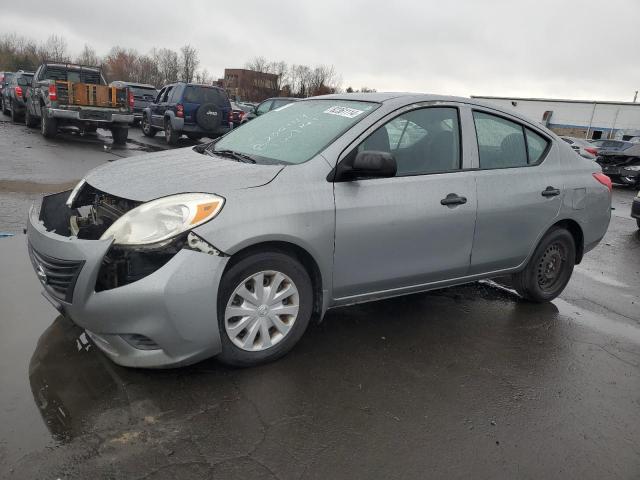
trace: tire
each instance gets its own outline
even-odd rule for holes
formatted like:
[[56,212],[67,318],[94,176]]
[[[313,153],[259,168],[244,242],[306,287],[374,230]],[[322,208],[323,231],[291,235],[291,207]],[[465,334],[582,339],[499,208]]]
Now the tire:
[[11,103],[11,107],[10,114],[12,122],[17,123],[20,121],[20,117],[19,116],[15,111],[15,109]]
[[112,134],[113,142],[116,145],[125,145],[128,137],[128,127],[113,127],[111,130]]
[[42,135],[46,138],[54,138],[57,134],[57,120],[48,116],[45,108],[42,108],[41,131]]
[[147,116],[148,115],[144,115],[141,121],[141,126],[143,134],[148,137],[154,137],[158,130],[151,126],[150,121]]
[[180,132],[176,132],[172,127],[170,119],[165,119],[164,126],[165,138],[168,145],[176,145],[180,136]]
[[204,103],[198,107],[195,117],[196,117],[196,122],[203,130],[212,132],[217,130],[222,123],[222,111],[215,103]]
[[[244,258],[230,268],[224,275],[220,285],[218,299],[218,320],[222,349],[217,359],[228,365],[243,367],[253,366],[273,361],[288,353],[302,337],[309,323],[312,314],[314,299],[312,284],[308,273],[300,263],[289,255],[279,252],[265,252],[253,254]],[[235,292],[244,285],[249,294],[256,293],[256,280],[252,277],[263,274],[265,283],[278,282],[279,288],[277,293],[293,286],[292,293],[277,300],[272,305],[262,297],[260,305],[254,308]],[[237,335],[233,335],[233,329],[243,322],[244,317],[232,317],[233,311],[226,308],[241,308],[246,304],[250,311],[259,316],[247,320],[247,327],[236,331]],[[281,327],[277,327],[269,312],[269,308],[273,308],[272,314],[278,309],[285,309],[298,312],[294,315],[287,313],[275,316]],[[270,294],[265,288],[264,294]],[[246,342],[244,349],[241,342]],[[251,338],[251,332],[256,332]]]
[[576,253],[575,242],[570,232],[563,228],[553,228],[542,238],[525,268],[512,276],[513,286],[522,297],[532,302],[541,303],[550,301],[557,297],[565,288],[571,277],[575,263]]
[[9,115],[9,112],[5,107],[4,99],[1,96],[0,98],[0,109],[4,115]]
[[30,115],[28,107],[28,105],[25,110],[25,125],[30,128],[35,128],[37,125],[38,121]]

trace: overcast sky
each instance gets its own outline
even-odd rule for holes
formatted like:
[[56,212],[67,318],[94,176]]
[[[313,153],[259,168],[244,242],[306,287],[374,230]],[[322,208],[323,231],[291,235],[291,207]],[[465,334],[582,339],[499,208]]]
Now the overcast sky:
[[449,94],[542,97],[631,101],[635,90],[640,89],[640,0],[451,0],[429,1],[358,0],[286,1],[243,0],[231,2],[196,0],[151,1],[87,0],[57,2],[30,0],[28,8],[24,2],[2,2],[2,30],[10,25],[19,33],[41,40],[54,33],[64,36],[72,53],[77,54],[87,42],[102,56],[115,44],[145,53],[154,46],[177,49],[187,42],[199,50],[201,65],[216,77],[221,77],[225,67],[242,67],[248,59],[260,55],[272,60],[309,64],[332,64],[342,76],[342,88],[367,86],[382,91],[410,91]]

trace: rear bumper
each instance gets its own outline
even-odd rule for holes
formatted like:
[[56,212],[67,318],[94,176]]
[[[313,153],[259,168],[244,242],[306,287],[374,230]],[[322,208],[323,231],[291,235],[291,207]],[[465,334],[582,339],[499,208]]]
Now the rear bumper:
[[229,132],[233,127],[233,122],[227,122],[222,124],[215,129],[211,130],[204,129],[197,124],[187,123],[181,118],[175,117],[171,119],[172,124],[172,128],[176,131],[187,133],[196,133],[205,136],[220,136]]
[[[217,317],[217,291],[227,258],[182,249],[167,263],[153,273],[133,283],[108,290],[95,292],[95,284],[104,257],[111,246],[112,240],[81,240],[59,235],[47,230],[40,220],[39,209],[32,206],[28,219],[27,236],[30,249],[45,258],[82,263],[71,294],[61,298],[47,283],[47,276],[38,275],[43,286],[45,297],[59,310],[87,332],[102,351],[117,364],[133,367],[169,367],[192,363],[219,353],[221,348]],[[123,337],[132,334],[143,335],[157,344],[157,348],[151,350],[136,348]],[[38,271],[38,258],[32,254],[32,262]]]
[[631,217],[636,219],[640,219],[640,197],[635,197],[632,203],[631,213]]
[[[129,124],[134,121],[134,114],[130,113],[119,113],[105,112],[102,110],[85,110],[81,111],[61,109],[47,109],[46,111],[49,117],[65,120],[83,122],[90,122],[99,124],[118,123]],[[104,115],[104,118],[100,118],[96,115],[91,115],[91,111],[100,113],[100,115]]]

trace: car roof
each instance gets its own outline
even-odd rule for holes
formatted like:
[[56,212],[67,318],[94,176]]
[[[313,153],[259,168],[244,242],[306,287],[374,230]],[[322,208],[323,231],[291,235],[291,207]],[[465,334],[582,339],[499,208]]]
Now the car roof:
[[463,103],[475,106],[484,107],[505,114],[537,128],[558,139],[558,136],[541,123],[522,115],[515,111],[490,102],[468,97],[451,96],[421,93],[401,92],[373,92],[371,93],[348,93],[324,95],[306,98],[305,100],[319,99],[353,101],[361,101],[381,103],[393,103],[399,106],[408,105],[421,102],[448,102]]

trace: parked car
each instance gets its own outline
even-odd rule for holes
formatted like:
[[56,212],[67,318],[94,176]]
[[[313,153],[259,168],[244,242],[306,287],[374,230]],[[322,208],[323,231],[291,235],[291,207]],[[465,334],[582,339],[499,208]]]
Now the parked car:
[[133,109],[134,121],[134,125],[141,121],[144,109],[152,104],[158,94],[158,90],[152,85],[121,81],[112,81],[109,85],[114,87],[123,88],[127,88],[132,92],[134,101]]
[[639,191],[634,199],[632,203],[631,216],[633,218],[635,218],[637,223],[638,229],[640,229],[640,191]]
[[73,64],[55,63],[47,62],[39,66],[34,75],[31,86],[27,87],[26,99],[25,122],[28,127],[35,127],[40,122],[42,136],[49,138],[54,137],[61,126],[75,126],[87,131],[94,131],[99,127],[111,130],[114,143],[124,144],[128,136],[128,125],[133,122],[133,96],[128,88],[108,87],[99,67]]
[[633,146],[635,144],[629,141],[617,140],[598,139],[600,140],[592,140],[591,143],[596,149],[597,147],[598,152],[607,150],[608,151],[622,151]]
[[234,102],[231,102],[231,116],[234,127],[239,126],[242,122],[242,120],[246,114],[252,112],[254,108],[246,105]]
[[601,165],[603,173],[610,177],[613,183],[628,185],[636,188],[640,188],[640,144],[632,144],[632,146],[621,151],[611,150],[600,150],[597,160],[597,163]]
[[197,140],[205,136],[212,138],[225,134],[232,128],[231,105],[225,89],[213,86],[179,82],[163,87],[152,104],[145,108],[141,123],[143,133],[147,136],[152,137],[160,130],[164,130],[166,140],[168,144],[175,145],[180,137],[185,133],[191,140]]
[[595,163],[579,158],[567,144],[539,123],[473,99],[417,94],[338,94],[306,99],[256,119],[208,144],[119,160],[90,172],[73,190],[44,197],[41,206],[31,209],[26,231],[31,259],[49,301],[80,326],[115,363],[138,367],[176,366],[215,355],[226,364],[249,366],[273,360],[288,352],[300,339],[312,317],[318,319],[330,308],[429,290],[509,274],[518,293],[532,302],[547,302],[559,295],[568,283],[574,267],[604,236],[610,220],[611,182]]
[[256,106],[253,111],[248,112],[242,119],[241,123],[245,123],[263,114],[291,103],[296,102],[300,100],[299,98],[287,97],[276,97],[274,98],[270,98],[265,100]]
[[2,92],[2,101],[3,113],[7,113],[11,115],[12,121],[17,122],[22,120],[25,110],[25,97],[28,86],[30,85],[33,77],[33,72],[20,71],[13,74],[10,78]]
[[560,138],[570,145],[573,150],[581,156],[591,160],[595,160],[597,156],[598,149],[595,147],[587,140],[574,137],[561,136]]
[[5,86],[9,83],[10,79],[14,72],[4,72],[0,71],[0,111],[5,114],[10,113],[6,109],[4,104],[3,95],[4,90]]

